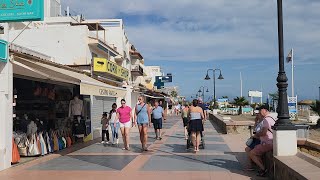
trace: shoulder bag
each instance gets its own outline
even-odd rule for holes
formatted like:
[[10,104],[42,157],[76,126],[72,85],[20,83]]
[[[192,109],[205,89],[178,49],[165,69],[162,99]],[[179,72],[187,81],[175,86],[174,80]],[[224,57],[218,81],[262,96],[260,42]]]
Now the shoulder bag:
[[[146,104],[145,102],[144,104],[140,110],[135,114],[138,115],[145,106]],[[136,106],[136,110],[137,108],[139,106]]]

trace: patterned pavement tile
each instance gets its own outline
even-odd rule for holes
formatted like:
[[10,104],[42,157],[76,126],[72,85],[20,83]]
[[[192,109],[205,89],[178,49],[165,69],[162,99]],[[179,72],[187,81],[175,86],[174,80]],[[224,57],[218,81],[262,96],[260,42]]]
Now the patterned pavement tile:
[[141,168],[141,171],[227,171],[238,170],[241,168],[241,164],[237,160],[235,156],[225,155],[173,155],[175,156],[167,155],[157,155],[151,157],[149,161]]
[[123,156],[95,156],[89,155],[91,156],[83,155],[73,155],[71,156],[63,156],[43,163],[35,165],[29,168],[28,170],[59,170],[63,171],[68,170],[93,170],[98,171],[96,170],[111,171],[117,170],[119,171],[121,170],[137,156],[133,155]]

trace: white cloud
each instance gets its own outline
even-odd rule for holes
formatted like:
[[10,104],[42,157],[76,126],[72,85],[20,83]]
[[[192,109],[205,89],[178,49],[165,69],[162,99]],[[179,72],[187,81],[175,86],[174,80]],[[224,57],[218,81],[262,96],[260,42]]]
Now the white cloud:
[[[76,0],[65,0],[64,4],[69,5],[78,12],[85,14],[89,18],[112,18],[122,13],[129,15],[143,15],[147,16],[152,15],[165,19],[156,23],[142,22],[137,25],[127,25],[126,30],[130,39],[141,52],[147,60],[172,60],[195,61],[205,61],[227,59],[233,60],[242,59],[263,59],[277,57],[277,34],[276,1],[256,0],[201,0],[197,1],[191,0],[181,0],[177,1],[167,0],[95,0],[94,3],[90,0],[81,0],[81,4]],[[296,58],[310,63],[319,57],[317,51],[320,47],[320,21],[318,18],[320,15],[320,2],[316,1],[289,0],[284,2],[284,14],[285,18],[284,25],[286,51],[293,47],[296,49]]]

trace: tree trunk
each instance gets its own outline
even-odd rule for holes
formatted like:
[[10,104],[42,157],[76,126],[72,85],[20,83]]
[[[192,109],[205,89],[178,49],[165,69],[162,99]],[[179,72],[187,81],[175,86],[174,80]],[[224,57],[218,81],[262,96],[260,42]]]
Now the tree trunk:
[[242,113],[242,106],[239,107],[238,115],[241,115]]

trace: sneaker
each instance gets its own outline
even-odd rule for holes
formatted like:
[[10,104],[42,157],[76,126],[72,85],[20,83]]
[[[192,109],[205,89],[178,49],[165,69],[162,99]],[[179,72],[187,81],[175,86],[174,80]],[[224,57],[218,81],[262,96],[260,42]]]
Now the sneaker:
[[105,142],[106,141],[102,141],[101,144],[104,144]]
[[107,141],[106,144],[109,144],[109,141]]
[[119,139],[116,139],[116,144],[119,144]]

